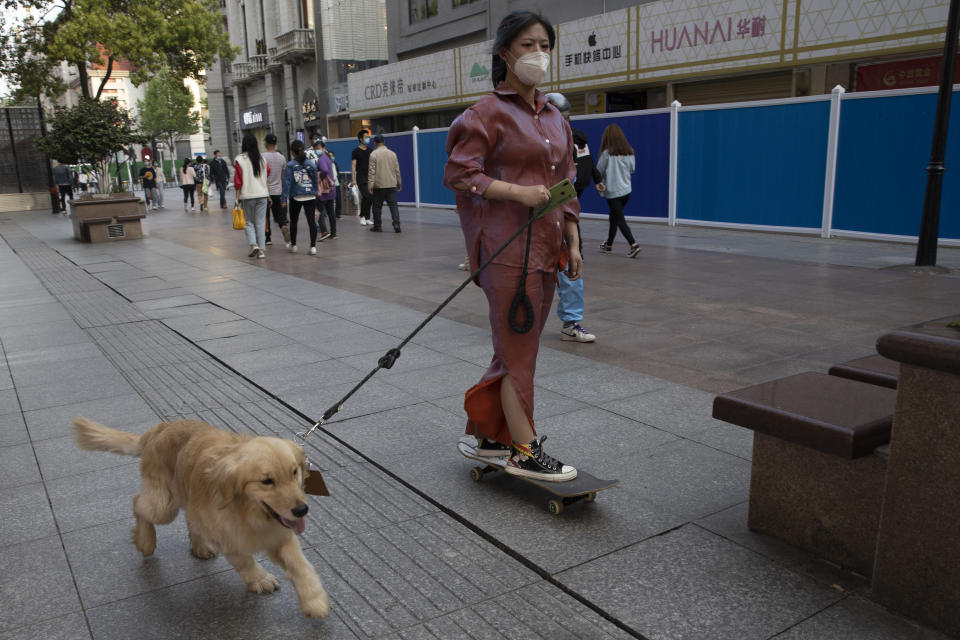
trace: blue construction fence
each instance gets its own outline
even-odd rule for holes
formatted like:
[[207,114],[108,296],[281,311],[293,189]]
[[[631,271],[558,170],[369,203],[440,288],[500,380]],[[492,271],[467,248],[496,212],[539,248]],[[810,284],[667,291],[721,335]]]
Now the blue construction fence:
[[[596,158],[604,128],[614,122],[622,128],[636,153],[636,170],[625,214],[636,219],[737,228],[749,228],[898,239],[919,235],[937,96],[935,88],[882,92],[841,94],[737,104],[700,106],[575,117],[571,125],[585,133]],[[446,128],[390,134],[386,143],[398,154],[404,187],[399,199],[411,205],[454,207],[454,194],[443,186]],[[940,218],[939,238],[950,244],[960,240],[960,103],[960,85],[954,87]],[[607,215],[606,201],[592,187],[585,192],[581,202],[584,215]],[[356,139],[328,141],[342,170],[347,170]],[[671,127],[675,127],[675,142],[671,143]]]

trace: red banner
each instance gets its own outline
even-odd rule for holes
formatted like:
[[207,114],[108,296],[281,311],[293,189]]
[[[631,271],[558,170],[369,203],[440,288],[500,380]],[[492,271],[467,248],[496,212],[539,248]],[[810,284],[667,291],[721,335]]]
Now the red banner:
[[[856,91],[870,91],[908,88],[939,85],[940,81],[942,62],[942,56],[858,66],[856,73]],[[958,55],[954,76],[954,83],[960,83],[960,55]]]

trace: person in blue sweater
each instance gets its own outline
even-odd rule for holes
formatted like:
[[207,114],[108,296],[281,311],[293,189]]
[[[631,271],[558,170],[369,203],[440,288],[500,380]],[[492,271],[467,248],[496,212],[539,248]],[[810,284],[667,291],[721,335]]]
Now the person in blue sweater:
[[310,240],[309,255],[316,255],[317,229],[315,214],[318,185],[317,168],[313,160],[307,159],[304,143],[297,139],[291,143],[290,150],[293,157],[285,167],[281,199],[288,202],[290,243],[288,248],[291,253],[297,253],[297,236],[298,220],[302,208],[309,228]]
[[615,236],[618,229],[630,245],[627,256],[634,259],[641,250],[625,220],[624,209],[632,190],[631,175],[635,169],[634,150],[629,144],[621,128],[615,123],[607,126],[602,134],[600,154],[598,159],[597,168],[602,176],[605,189],[602,194],[606,198],[610,210],[608,238],[600,247],[602,252],[610,254]]

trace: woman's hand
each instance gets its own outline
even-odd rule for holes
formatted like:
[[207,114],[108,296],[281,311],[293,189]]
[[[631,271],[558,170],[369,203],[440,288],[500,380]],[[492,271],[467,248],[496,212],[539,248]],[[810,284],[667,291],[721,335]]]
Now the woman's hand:
[[565,272],[569,280],[576,280],[580,278],[582,274],[583,261],[579,249],[575,246],[568,246],[568,260]]
[[530,186],[514,186],[514,189],[518,191],[516,201],[529,208],[538,208],[550,201],[550,191],[546,186],[540,185],[532,185]]

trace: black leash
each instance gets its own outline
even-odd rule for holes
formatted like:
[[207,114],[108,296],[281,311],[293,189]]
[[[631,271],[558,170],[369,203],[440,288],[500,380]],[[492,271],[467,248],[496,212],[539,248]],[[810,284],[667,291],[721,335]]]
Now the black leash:
[[[531,209],[531,219],[524,228],[528,229],[527,234],[524,261],[518,288],[510,307],[508,319],[510,328],[517,333],[524,334],[530,331],[534,324],[534,312],[531,301],[525,290],[525,285],[528,272],[528,265],[532,233],[533,212]],[[517,313],[523,305],[525,319],[522,325],[517,319]]]
[[[552,198],[543,208],[536,212],[531,209],[531,218],[522,226],[478,268],[472,273],[396,347],[389,350],[379,358],[377,366],[336,403],[325,411],[322,417],[308,430],[296,434],[302,439],[307,437],[338,412],[347,400],[381,369],[391,369],[401,354],[401,350],[454,298],[484,269],[509,246],[511,242],[525,230],[528,230],[524,266],[519,290],[510,308],[510,327],[521,333],[526,333],[533,325],[533,311],[531,302],[525,292],[525,282],[532,232],[531,227],[534,222],[545,214],[575,197],[568,179],[551,188]],[[514,325],[515,308],[524,303],[527,313],[526,328],[520,332]]]

